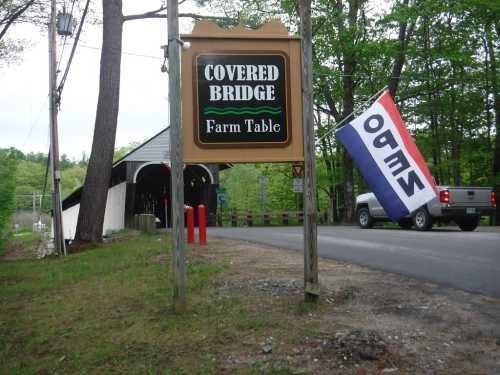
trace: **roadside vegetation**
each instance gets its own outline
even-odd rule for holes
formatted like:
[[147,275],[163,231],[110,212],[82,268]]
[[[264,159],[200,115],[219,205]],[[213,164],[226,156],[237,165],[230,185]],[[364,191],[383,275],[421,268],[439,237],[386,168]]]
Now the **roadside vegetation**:
[[[263,305],[253,293],[221,293],[218,288],[228,264],[215,261],[201,249],[192,247],[188,249],[188,279],[189,309],[184,315],[175,315],[170,307],[172,293],[169,240],[165,235],[120,237],[112,243],[63,258],[32,261],[0,262],[0,301],[2,308],[0,319],[0,373],[156,373],[160,368],[168,373],[216,373],[220,354],[245,346],[244,341],[268,335],[290,344],[306,331],[311,332],[311,325],[296,325],[286,317],[307,314],[310,308],[300,302],[301,295],[296,300]],[[258,364],[243,373],[261,373]]]
[[[91,373],[114,374],[338,374],[350,375],[395,373],[406,374],[466,374],[498,373],[500,306],[497,299],[447,289],[401,276],[325,259],[320,260],[322,297],[318,305],[304,304],[303,299],[303,261],[301,253],[239,242],[212,239],[207,246],[187,246],[188,309],[184,314],[174,314],[171,306],[172,298],[170,240],[166,235],[139,235],[123,231],[110,242],[60,259],[0,261],[0,374],[72,374]],[[34,239],[26,235],[15,250],[9,245],[7,250],[28,253]]]
[[10,218],[15,209],[15,199],[14,195],[15,191],[15,185],[16,161],[8,151],[0,150],[0,256],[2,255],[7,237],[10,232]]

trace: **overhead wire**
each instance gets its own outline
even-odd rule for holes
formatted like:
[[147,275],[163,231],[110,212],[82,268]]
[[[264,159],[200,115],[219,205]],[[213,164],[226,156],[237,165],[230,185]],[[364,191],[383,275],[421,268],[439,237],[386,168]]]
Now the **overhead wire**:
[[90,0],[87,0],[82,15],[75,39],[67,64],[65,71],[59,85],[57,89],[59,96],[58,101],[60,102],[62,92],[71,66],[72,62],[79,40],[80,36],[86,16],[88,11]]
[[[124,55],[128,55],[136,57],[141,57],[153,59],[158,60],[163,60],[164,59],[156,56],[141,54],[129,52],[126,52],[122,51],[123,56]],[[100,47],[90,46],[82,44],[81,47],[84,48],[96,50],[101,50],[101,48]]]
[[30,128],[28,133],[23,143],[22,148],[24,148],[31,137],[33,131],[37,124],[38,124],[39,120],[44,108],[46,105],[48,101],[48,94],[45,100],[40,107],[35,119],[31,121]]

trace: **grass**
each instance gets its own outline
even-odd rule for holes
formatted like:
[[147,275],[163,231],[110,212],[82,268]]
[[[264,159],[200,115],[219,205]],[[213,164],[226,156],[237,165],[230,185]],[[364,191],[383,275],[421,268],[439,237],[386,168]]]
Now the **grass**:
[[14,250],[20,253],[24,253],[24,250],[28,250],[28,252],[33,252],[42,239],[42,234],[38,232],[33,233],[31,230],[25,230],[15,233],[10,233],[5,239],[5,243],[3,247],[0,243],[0,257],[4,256],[10,250]]
[[[169,241],[165,235],[135,237],[60,259],[7,262],[0,263],[0,373],[11,374],[56,373],[125,373],[130,374],[163,373],[168,374],[217,373],[221,372],[221,362],[228,354],[237,355],[248,352],[250,346],[254,352],[260,353],[259,340],[271,336],[280,341],[283,350],[297,342],[303,333],[315,328],[313,323],[305,324],[300,323],[301,316],[313,309],[287,299],[262,303],[262,296],[250,291],[221,293],[217,286],[228,266],[200,255],[199,249],[188,248],[188,282],[189,304],[187,312],[182,315],[175,315],[170,308],[172,292]],[[251,366],[235,368],[232,373],[254,374],[259,373],[279,374],[291,372],[273,364],[262,367],[258,362]]]

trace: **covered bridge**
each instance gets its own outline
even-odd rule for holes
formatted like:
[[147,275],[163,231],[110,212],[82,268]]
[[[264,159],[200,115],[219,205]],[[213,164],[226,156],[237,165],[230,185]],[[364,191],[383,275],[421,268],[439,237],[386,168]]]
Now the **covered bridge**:
[[[171,227],[170,154],[170,130],[166,128],[133,150],[113,164],[107,199],[103,230],[103,234],[109,231],[114,231],[126,228],[132,228],[134,215],[146,213],[155,215],[158,219],[161,227]],[[227,164],[187,164],[184,170],[184,200],[186,205],[195,207],[203,203],[206,207],[208,225],[214,225],[217,206],[216,188],[219,182],[219,170],[228,168]],[[66,239],[73,239],[75,234],[82,190],[82,186],[71,194],[62,202],[63,214],[63,226]]]

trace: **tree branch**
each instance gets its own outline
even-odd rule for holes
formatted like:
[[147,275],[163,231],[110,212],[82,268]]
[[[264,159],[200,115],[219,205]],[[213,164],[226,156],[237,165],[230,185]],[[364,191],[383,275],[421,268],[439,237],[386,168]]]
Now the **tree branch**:
[[[166,8],[161,9],[157,9],[159,10],[143,13],[144,14],[139,14],[124,16],[123,19],[124,23],[126,21],[142,19],[161,18],[167,18],[167,13],[159,13]],[[179,18],[192,18],[196,20],[233,20],[235,19],[230,17],[224,16],[215,16],[201,15],[193,13],[179,13]]]
[[6,23],[4,27],[0,32],[0,39],[1,41],[9,28],[24,12],[33,4],[35,0],[29,0],[24,6],[20,8],[8,18]]
[[166,14],[164,15],[160,15],[159,13],[167,9],[166,5],[162,5],[161,7],[155,10],[146,12],[141,14],[138,14],[123,16],[123,21],[152,18],[166,18]]

